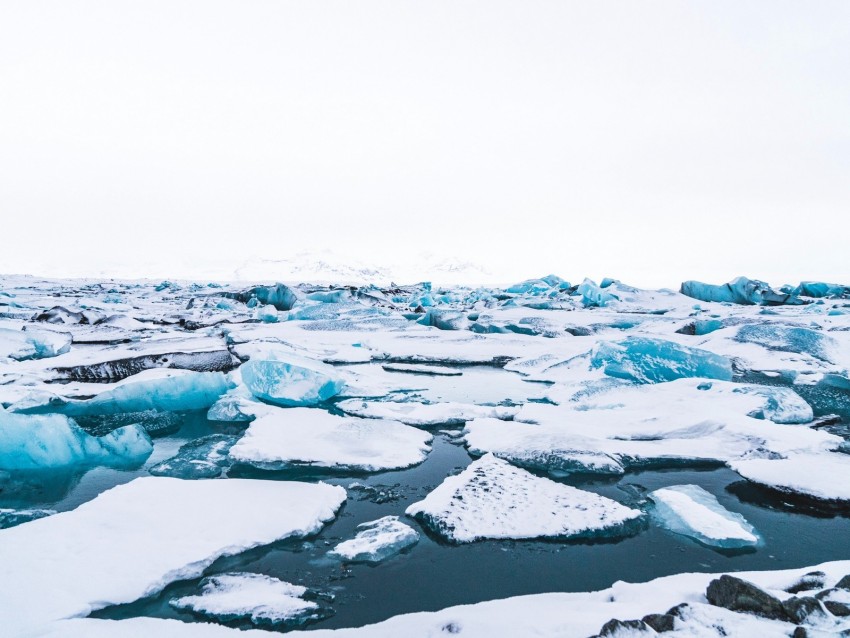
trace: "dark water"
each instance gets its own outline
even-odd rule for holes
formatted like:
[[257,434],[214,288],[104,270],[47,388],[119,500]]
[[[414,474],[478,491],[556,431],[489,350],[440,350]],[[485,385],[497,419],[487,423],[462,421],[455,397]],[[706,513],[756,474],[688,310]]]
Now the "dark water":
[[[335,520],[312,539],[286,541],[215,562],[205,575],[234,570],[262,573],[334,594],[334,616],[311,627],[326,628],[358,626],[401,614],[516,595],[558,591],[581,591],[605,588],[618,580],[645,581],[663,575],[691,571],[726,571],[799,567],[848,557],[846,547],[850,532],[850,512],[829,512],[805,507],[749,485],[728,468],[655,470],[633,473],[617,479],[562,478],[558,480],[638,507],[644,492],[674,484],[697,484],[714,494],[725,507],[744,516],[762,534],[765,544],[753,550],[719,552],[651,525],[636,535],[613,542],[581,543],[524,541],[488,541],[458,546],[446,544],[429,535],[414,520],[403,517],[406,506],[422,498],[450,474],[458,473],[473,459],[445,433],[436,433],[432,452],[424,463],[408,470],[364,476],[310,476],[232,468],[229,475],[273,480],[322,480],[347,487],[349,499]],[[115,485],[148,473],[145,468],[175,453],[183,442],[209,433],[238,433],[244,427],[207,422],[202,414],[189,415],[178,434],[156,440],[154,456],[139,470],[127,471],[98,468],[81,475],[31,475],[29,479],[0,485],[0,507],[50,507],[61,510],[71,509]],[[324,557],[328,550],[340,541],[353,537],[357,524],[396,514],[421,533],[421,541],[407,552],[378,565],[344,565]],[[427,394],[431,400],[471,400],[474,386],[486,381],[488,398],[474,397],[478,402],[535,397],[541,386],[523,383],[510,373],[490,370],[476,372],[468,378],[448,377],[426,380],[433,387]],[[174,583],[155,597],[95,612],[96,617],[121,618],[142,615],[197,620],[190,614],[173,610],[167,603],[172,597],[197,593],[197,580]],[[351,486],[354,482],[378,488],[379,499]]]

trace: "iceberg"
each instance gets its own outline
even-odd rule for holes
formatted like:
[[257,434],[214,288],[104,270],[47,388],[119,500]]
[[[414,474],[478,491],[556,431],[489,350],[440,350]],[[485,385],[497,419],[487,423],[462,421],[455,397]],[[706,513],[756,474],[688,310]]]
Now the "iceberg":
[[628,337],[616,342],[600,342],[591,352],[591,368],[601,368],[608,376],[644,383],[654,383],[670,381],[682,378],[695,377],[724,380],[732,380],[732,366],[729,359],[705,350],[684,346],[674,342],[648,337]]
[[409,526],[400,522],[398,516],[387,516],[380,519],[358,525],[359,531],[353,539],[342,542],[329,552],[328,556],[352,563],[363,562],[375,564],[387,559],[412,546],[419,541],[419,534]]
[[300,357],[288,357],[287,360],[263,360],[251,359],[240,367],[243,381],[253,396],[269,403],[286,407],[311,406],[324,402],[340,393],[344,386],[344,381],[330,365]]
[[624,535],[636,527],[643,515],[639,510],[629,508],[605,497],[535,476],[489,454],[474,462],[459,475],[448,477],[423,500],[408,507],[405,513],[415,518],[445,539],[457,543],[466,543],[484,539],[575,538],[591,538]]
[[0,470],[54,469],[79,466],[106,465],[120,467],[139,465],[147,459],[153,449],[150,437],[140,425],[125,426],[101,437],[90,436],[72,420],[62,415],[22,415],[0,411]]
[[317,532],[332,519],[346,497],[343,487],[284,481],[239,480],[185,481],[170,478],[144,477],[108,490],[80,507],[0,532],[0,625],[7,636],[44,635],[57,620],[88,615],[94,609],[130,602],[156,594],[173,581],[197,578],[217,559],[291,537],[303,537]]
[[230,460],[263,469],[278,470],[306,468],[340,471],[378,472],[409,467],[421,463],[430,450],[431,434],[395,421],[337,416],[317,408],[269,408],[251,423],[245,434],[230,450]]
[[246,620],[259,627],[279,629],[290,629],[323,619],[333,614],[329,608],[315,601],[304,599],[310,594],[307,588],[261,574],[236,572],[213,575],[200,581],[201,594],[172,599],[168,603],[176,609],[189,611],[206,619],[222,622]]
[[838,453],[825,453],[823,454],[798,454],[778,459],[744,459],[731,463],[731,467],[747,480],[787,494],[800,494],[819,501],[831,502],[845,506],[850,502],[850,455]]
[[740,327],[734,339],[743,343],[755,343],[771,350],[778,350],[802,354],[806,354],[826,362],[833,362],[833,353],[838,347],[837,341],[828,335],[807,328],[770,323],[763,324],[748,324]]
[[70,351],[72,339],[71,334],[45,330],[35,330],[31,329],[17,330],[0,328],[0,359],[6,357],[18,361],[56,357]]
[[806,302],[791,294],[776,291],[763,281],[749,279],[745,277],[739,277],[728,283],[721,285],[713,285],[691,280],[681,283],[680,293],[689,297],[708,302],[721,302],[745,305],[799,305]]
[[727,549],[736,549],[754,546],[760,542],[760,537],[754,528],[739,514],[726,510],[711,493],[696,485],[674,485],[650,492],[649,497],[655,504],[652,515],[661,526],[675,533],[687,536],[711,547]]
[[197,479],[214,478],[220,476],[229,463],[228,452],[239,437],[220,434],[214,434],[192,440],[182,445],[175,456],[156,464],[148,470],[153,476],[166,476],[184,479]]

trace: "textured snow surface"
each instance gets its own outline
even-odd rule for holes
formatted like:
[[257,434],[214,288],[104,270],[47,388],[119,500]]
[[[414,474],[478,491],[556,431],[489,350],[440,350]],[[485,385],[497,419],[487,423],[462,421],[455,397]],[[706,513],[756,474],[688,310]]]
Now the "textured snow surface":
[[785,492],[802,494],[816,499],[832,501],[850,502],[850,454],[827,454],[813,455],[799,454],[783,459],[756,459],[737,461],[731,467],[748,480]]
[[734,548],[756,545],[759,541],[759,537],[755,530],[741,515],[726,510],[713,495],[696,485],[676,485],[652,491],[649,496],[655,504],[654,515],[662,525],[674,532],[688,536],[708,545],[724,548]]
[[601,496],[535,476],[491,455],[487,455],[472,464],[459,475],[449,477],[423,500],[408,507],[406,513],[422,521],[437,533],[449,540],[461,543],[482,539],[551,537],[556,538],[587,537],[617,534],[625,526],[638,520],[643,513]]
[[309,467],[339,470],[379,471],[408,467],[422,462],[430,450],[431,434],[395,421],[336,416],[318,408],[269,408],[251,423],[246,433],[230,450],[230,459],[267,469],[284,469],[292,467]]
[[73,510],[0,531],[0,625],[8,636],[29,635],[53,620],[88,614],[91,610],[119,603],[127,603],[159,591],[172,581],[196,577],[217,558],[293,536],[302,536],[316,532],[333,517],[345,499],[344,489],[324,484],[246,480],[196,481],[149,477],[116,487]]
[[338,544],[328,555],[350,562],[365,562],[374,563],[379,562],[394,555],[418,542],[419,534],[411,527],[399,521],[398,516],[387,516],[380,519],[358,525],[359,531],[354,538]]

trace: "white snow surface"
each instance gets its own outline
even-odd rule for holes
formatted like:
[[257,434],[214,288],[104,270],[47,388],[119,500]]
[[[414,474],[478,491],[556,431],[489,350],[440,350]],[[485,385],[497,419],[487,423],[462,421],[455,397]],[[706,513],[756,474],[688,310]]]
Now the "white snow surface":
[[835,453],[830,454],[797,454],[784,459],[754,459],[737,461],[731,464],[733,469],[750,481],[785,492],[802,494],[816,499],[830,501],[850,502],[850,455]]
[[231,460],[269,469],[302,466],[340,470],[379,471],[409,467],[422,462],[430,450],[431,434],[392,420],[337,416],[319,408],[268,408],[260,413],[257,419],[251,423],[245,434],[230,450]]
[[487,455],[473,463],[458,475],[448,477],[423,500],[408,507],[406,513],[423,521],[444,537],[454,542],[463,543],[483,539],[534,538],[547,537],[562,538],[599,535],[640,518],[642,513],[604,497],[533,475],[491,455]]
[[131,602],[162,590],[169,582],[196,577],[216,559],[285,538],[312,534],[333,518],[346,497],[344,489],[324,484],[247,480],[189,481],[167,478],[144,477],[109,490],[76,509],[0,531],[0,626],[7,637],[38,635],[51,621],[82,616],[107,605]]

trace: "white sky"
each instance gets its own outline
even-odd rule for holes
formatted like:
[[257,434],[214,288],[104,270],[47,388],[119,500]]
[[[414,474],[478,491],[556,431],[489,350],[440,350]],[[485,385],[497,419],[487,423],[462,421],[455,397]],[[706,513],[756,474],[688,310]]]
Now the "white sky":
[[54,275],[219,276],[252,259],[274,259],[330,249],[366,262],[413,264],[424,251],[470,261],[517,279],[554,272],[571,280],[609,275],[637,285],[671,287],[690,277],[719,283],[742,273],[778,284],[806,279],[850,281],[850,1],[500,1],[168,1],[0,0],[0,271]]

